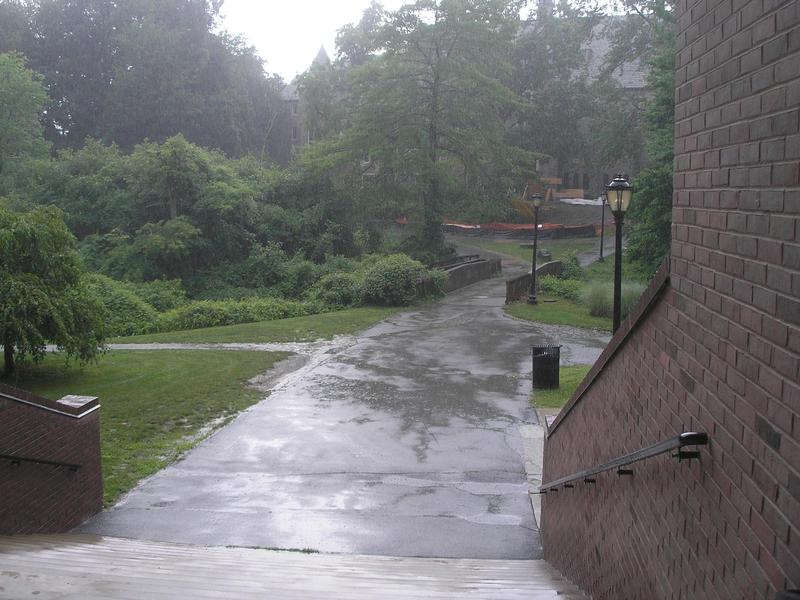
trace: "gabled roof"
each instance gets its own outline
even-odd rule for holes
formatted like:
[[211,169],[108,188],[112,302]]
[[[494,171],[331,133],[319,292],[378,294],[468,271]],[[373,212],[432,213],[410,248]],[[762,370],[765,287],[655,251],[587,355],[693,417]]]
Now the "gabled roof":
[[[605,16],[592,29],[590,39],[584,47],[588,60],[588,70],[590,77],[595,78],[607,67],[606,62],[611,51],[612,42],[609,34],[615,24],[628,17],[622,16]],[[612,72],[612,76],[624,89],[644,89],[646,85],[646,77],[649,69],[639,58],[625,62]]]

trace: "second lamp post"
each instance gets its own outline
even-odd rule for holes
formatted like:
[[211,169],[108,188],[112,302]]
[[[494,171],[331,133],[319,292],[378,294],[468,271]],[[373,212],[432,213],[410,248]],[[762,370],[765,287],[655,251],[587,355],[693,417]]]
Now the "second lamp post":
[[532,264],[531,281],[528,298],[528,304],[537,305],[536,288],[536,272],[537,252],[538,230],[538,215],[542,200],[542,196],[538,194],[532,196],[532,200],[534,208],[534,236],[533,241]]
[[613,315],[613,332],[616,332],[619,327],[621,319],[621,285],[622,229],[624,216],[630,204],[633,192],[633,187],[629,182],[626,176],[619,174],[606,187],[607,201],[615,220],[615,246],[614,269],[614,292]]

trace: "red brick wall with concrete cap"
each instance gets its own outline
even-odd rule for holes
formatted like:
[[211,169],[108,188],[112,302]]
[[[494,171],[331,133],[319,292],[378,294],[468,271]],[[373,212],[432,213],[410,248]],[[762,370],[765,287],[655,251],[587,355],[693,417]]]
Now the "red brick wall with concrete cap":
[[771,0],[678,0],[678,44],[676,62],[676,163],[672,255],[633,316],[625,322],[567,407],[549,429],[545,446],[544,481],[553,480],[687,431],[707,431],[711,439],[698,461],[683,462],[664,456],[633,465],[634,477],[600,474],[595,485],[581,484],[542,496],[545,557],[598,598],[772,598],[775,592],[800,585],[800,236],[800,2]]
[[0,383],[0,454],[78,465],[79,469],[72,471],[68,467],[22,461],[17,464],[6,458],[0,458],[0,535],[64,532],[78,525],[91,515],[102,509],[102,482],[100,452],[99,407],[97,398],[63,399],[59,401],[48,400]]

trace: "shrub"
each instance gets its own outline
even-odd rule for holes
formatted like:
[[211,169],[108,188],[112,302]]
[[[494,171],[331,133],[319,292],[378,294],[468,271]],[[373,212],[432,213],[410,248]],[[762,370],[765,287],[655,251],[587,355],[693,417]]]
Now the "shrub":
[[186,293],[183,289],[180,279],[170,280],[163,279],[142,283],[131,283],[127,285],[137,296],[160,312],[173,309],[185,305],[187,301]]
[[163,331],[174,331],[280,319],[307,315],[319,311],[320,307],[310,304],[274,298],[254,298],[238,301],[197,301],[162,314],[159,319],[158,330]]
[[319,302],[325,305],[333,307],[346,307],[361,304],[363,290],[361,280],[357,275],[352,273],[339,272],[329,274],[324,276],[308,290],[307,296],[310,300]]
[[357,263],[353,260],[340,255],[327,256],[324,263],[320,267],[323,274],[328,274],[340,272],[354,272],[357,268]]
[[584,282],[576,279],[564,279],[554,276],[549,275],[538,278],[537,283],[538,291],[554,295],[555,296],[574,301],[579,301],[584,287]]
[[584,288],[580,301],[588,310],[590,315],[600,317],[612,317],[613,309],[613,285],[605,282],[592,282]]
[[108,336],[123,336],[140,334],[149,332],[155,329],[157,318],[156,310],[137,296],[123,283],[99,274],[91,274],[89,278],[89,284],[105,308],[106,313],[105,318]]
[[[594,282],[586,286],[581,297],[581,303],[587,307],[591,316],[613,318],[613,284],[606,282]],[[639,283],[627,281],[623,282],[621,298],[621,318],[625,318],[638,301],[645,287]]]
[[275,286],[281,295],[294,298],[301,298],[304,292],[308,289],[320,279],[322,272],[319,266],[312,262],[304,259],[299,255],[294,257],[284,265],[284,274],[282,279],[279,284]]
[[621,315],[623,319],[634,309],[642,295],[645,290],[646,286],[642,284],[628,281],[629,282],[623,282],[621,300]]
[[238,287],[267,287],[278,284],[285,278],[288,259],[283,250],[276,244],[257,245],[253,247],[249,256],[241,263],[234,267],[228,277],[231,284]]
[[428,273],[423,264],[402,254],[394,254],[376,260],[366,268],[364,275],[364,298],[366,302],[379,305],[400,306],[411,304],[417,297],[419,284]]
[[566,258],[562,260],[562,270],[559,277],[563,279],[576,280],[581,280],[585,279],[585,274],[583,269],[580,265],[579,261],[575,252],[570,252]]
[[427,271],[418,285],[417,294],[417,298],[432,297],[439,297],[444,295],[444,286],[449,275],[442,269],[435,268]]

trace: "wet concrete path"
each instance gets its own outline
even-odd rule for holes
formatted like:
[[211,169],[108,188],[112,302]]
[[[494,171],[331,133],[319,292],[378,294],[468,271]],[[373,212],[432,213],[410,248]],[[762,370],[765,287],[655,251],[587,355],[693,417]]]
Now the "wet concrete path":
[[593,363],[608,336],[520,322],[503,315],[504,279],[499,278],[471,286],[435,304],[391,318],[345,344],[314,353],[304,366],[283,378],[268,397],[178,461],[141,484],[113,508],[90,520],[80,531],[114,536],[207,545],[229,545],[274,548],[311,548],[319,551],[383,555],[480,558],[536,558],[542,555],[525,476],[520,426],[537,420],[527,401],[530,393],[530,345],[561,342],[563,362]]

